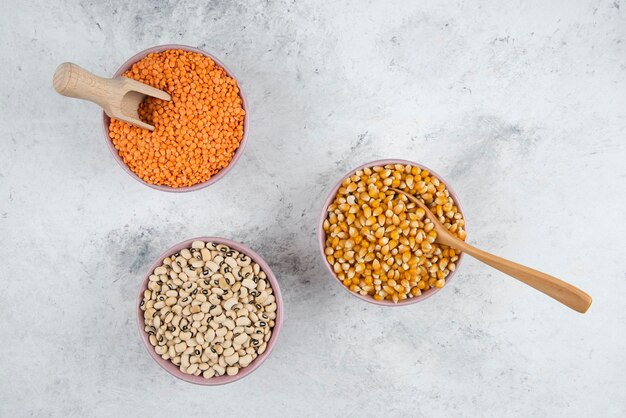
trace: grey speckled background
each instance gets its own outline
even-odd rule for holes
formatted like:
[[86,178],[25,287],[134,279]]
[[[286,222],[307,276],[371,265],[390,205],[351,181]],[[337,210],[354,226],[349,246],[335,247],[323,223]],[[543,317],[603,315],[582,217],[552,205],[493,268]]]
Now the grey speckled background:
[[[0,15],[0,242],[2,289],[0,293],[0,416],[327,416],[417,416],[625,417],[626,413],[626,256],[624,209],[626,198],[626,6],[622,0],[483,2],[402,1],[288,2],[90,1],[6,1]],[[451,285],[428,302],[400,309],[379,309],[349,296],[327,276],[317,250],[315,227],[322,201],[336,180],[348,169],[371,159],[400,156],[420,162],[443,174],[459,194],[467,216],[470,242],[555,274],[589,291],[596,301],[585,317],[468,258]],[[186,195],[163,194],[136,183],[117,166],[104,143],[96,105],[58,97],[51,88],[51,77],[57,64],[69,59],[102,75],[111,74],[125,59],[148,46],[171,42],[189,44],[213,52],[234,69],[251,105],[250,142],[241,161],[227,178],[210,188]],[[134,302],[140,278],[157,254],[180,240],[204,234],[226,236],[248,244],[265,257],[279,277],[285,300],[286,322],[276,351],[258,371],[241,382],[218,388],[197,387],[171,378],[148,357],[139,341],[134,320]]]

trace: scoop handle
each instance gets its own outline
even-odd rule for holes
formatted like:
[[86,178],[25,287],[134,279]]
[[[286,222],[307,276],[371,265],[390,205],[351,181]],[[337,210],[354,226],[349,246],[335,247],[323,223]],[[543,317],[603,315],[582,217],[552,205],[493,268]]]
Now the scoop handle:
[[112,80],[99,77],[73,63],[66,62],[59,65],[56,70],[53,79],[53,87],[61,95],[90,101],[99,105],[106,110],[112,90],[111,84]]
[[581,313],[586,313],[592,302],[591,296],[574,286],[555,277],[503,258],[499,257],[477,248],[460,240],[452,245],[462,251],[500,271],[538,290],[574,310]]

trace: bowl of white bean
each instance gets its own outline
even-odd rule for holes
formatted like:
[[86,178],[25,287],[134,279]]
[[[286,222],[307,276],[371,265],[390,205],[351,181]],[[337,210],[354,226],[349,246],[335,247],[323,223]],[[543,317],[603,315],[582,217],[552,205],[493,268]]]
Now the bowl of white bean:
[[282,298],[276,278],[267,264],[258,254],[240,243],[217,237],[199,237],[182,242],[165,251],[151,266],[142,283],[137,300],[137,320],[141,338],[149,354],[161,367],[174,376],[188,382],[201,385],[220,385],[230,383],[249,375],[265,361],[274,347],[282,326],[283,316]]

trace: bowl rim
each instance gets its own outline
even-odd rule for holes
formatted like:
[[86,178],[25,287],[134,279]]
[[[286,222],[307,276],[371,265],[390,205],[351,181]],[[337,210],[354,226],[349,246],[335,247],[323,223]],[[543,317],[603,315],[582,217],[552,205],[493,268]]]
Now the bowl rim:
[[[444,288],[431,288],[424,292],[419,296],[403,300],[396,303],[387,300],[379,301],[368,295],[366,296],[353,292],[340,281],[328,262],[324,252],[325,248],[326,234],[323,227],[323,223],[327,218],[327,211],[329,206],[335,198],[339,188],[345,179],[359,170],[369,167],[392,164],[412,165],[427,170],[445,184],[459,211],[465,219],[465,215],[457,195],[444,178],[434,171],[422,164],[407,160],[401,159],[380,159],[362,164],[344,174],[330,191],[325,201],[319,218],[317,235],[319,247],[323,262],[327,270],[334,279],[337,284],[351,295],[370,303],[381,306],[392,307],[406,306],[423,301],[427,299]],[[452,280],[458,270],[462,262],[464,253],[460,253],[459,258],[456,263],[456,269],[445,278],[446,286]]]
[[187,51],[199,53],[212,59],[217,64],[223,68],[229,76],[235,80],[239,89],[239,95],[242,101],[242,106],[246,113],[244,117],[244,126],[243,136],[236,151],[228,165],[222,169],[216,174],[204,182],[195,184],[191,186],[175,188],[170,186],[150,184],[142,179],[129,168],[120,156],[109,136],[109,130],[110,118],[103,110],[102,115],[102,124],[106,143],[114,158],[126,173],[139,182],[153,189],[161,191],[176,193],[182,193],[195,191],[209,186],[215,183],[224,177],[238,161],[243,153],[248,140],[250,110],[244,93],[238,79],[232,71],[220,60],[212,54],[201,49],[190,46],[179,44],[163,44],[144,49],[125,61],[114,73],[113,77],[119,77],[125,71],[132,67],[133,64],[151,53],[156,53],[170,50],[181,49]]
[[[276,277],[265,260],[255,252],[241,243],[220,237],[200,236],[183,241],[176,244],[165,251],[153,262],[141,282],[136,302],[136,317],[139,334],[145,348],[152,359],[172,376],[187,382],[204,386],[217,386],[234,382],[248,376],[264,363],[274,348],[282,327],[284,317],[282,296]],[[226,245],[249,256],[252,260],[258,264],[265,273],[274,293],[277,306],[275,324],[272,330],[272,334],[267,344],[266,350],[236,375],[232,376],[225,375],[208,379],[201,376],[196,376],[183,373],[171,361],[162,359],[155,351],[149,340],[149,336],[145,329],[143,311],[139,308],[150,277],[156,267],[160,266],[165,258],[185,248],[190,248],[194,241],[212,242]]]

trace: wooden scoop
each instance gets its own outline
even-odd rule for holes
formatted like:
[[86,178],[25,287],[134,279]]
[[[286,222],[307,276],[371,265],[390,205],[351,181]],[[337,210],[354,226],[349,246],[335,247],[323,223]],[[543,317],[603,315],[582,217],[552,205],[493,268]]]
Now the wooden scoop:
[[426,216],[434,223],[434,229],[437,234],[437,242],[468,254],[482,262],[515,278],[549,296],[576,311],[584,313],[588,310],[592,302],[592,298],[585,292],[567,283],[547,274],[538,271],[491,254],[470,245],[453,235],[438,219],[421,200],[401,190],[389,187],[389,189],[405,195],[408,199],[416,204],[426,212]]
[[95,103],[102,107],[106,114],[110,117],[115,118],[152,131],[154,127],[140,120],[137,111],[140,103],[148,96],[168,101],[171,100],[171,96],[165,92],[126,77],[118,77],[110,79],[102,78],[95,75],[75,64],[67,62],[59,65],[54,75],[53,82],[54,88],[60,95],[87,100]]

